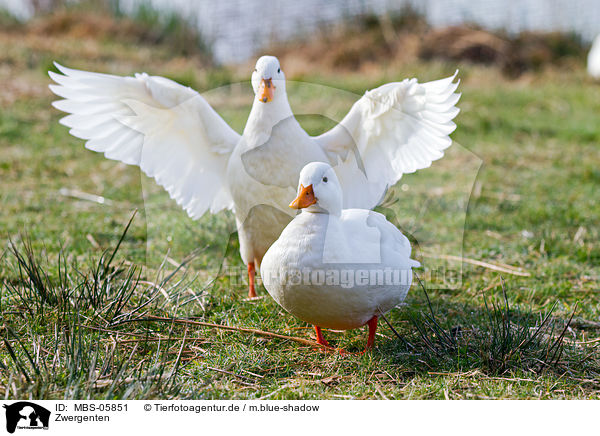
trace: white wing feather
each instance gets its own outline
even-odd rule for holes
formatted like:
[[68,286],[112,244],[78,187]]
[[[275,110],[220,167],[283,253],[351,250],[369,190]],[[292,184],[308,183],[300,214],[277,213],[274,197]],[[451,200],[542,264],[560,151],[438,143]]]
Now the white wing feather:
[[[449,134],[457,128],[452,119],[460,112],[456,105],[461,95],[455,92],[459,82],[453,83],[456,73],[452,77],[420,84],[414,79],[406,79],[401,82],[390,83],[369,91],[353,105],[350,111],[336,127],[322,135],[315,138],[331,159],[344,191],[345,207],[365,208],[371,209],[382,200],[388,187],[396,183],[404,173],[411,173],[430,166],[433,161],[443,157],[443,151],[452,144]],[[361,180],[352,187],[348,185],[354,180]],[[346,204],[346,198],[351,202]]]
[[56,108],[71,114],[61,119],[61,123],[70,128],[70,134],[87,141],[86,148],[103,153],[108,158],[139,166],[143,172],[157,181],[193,219],[199,218],[209,209],[213,214],[225,208],[233,209],[233,203],[224,180],[228,160],[231,152],[240,138],[196,91],[165,78],[138,73],[133,77],[125,77],[75,70],[55,64],[64,76],[50,72],[50,77],[59,85],[50,85],[51,90],[64,99],[52,103]]

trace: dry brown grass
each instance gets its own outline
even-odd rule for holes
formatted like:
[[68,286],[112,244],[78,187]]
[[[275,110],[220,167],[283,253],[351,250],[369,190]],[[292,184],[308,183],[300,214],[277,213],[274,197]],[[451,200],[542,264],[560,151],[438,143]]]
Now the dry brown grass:
[[370,17],[352,21],[335,28],[322,29],[314,37],[272,47],[270,51],[280,58],[288,71],[295,75],[308,74],[308,64],[313,70],[316,64],[325,70],[359,72],[367,74],[374,68],[404,66],[422,60],[447,60],[455,62],[489,65],[499,68],[505,77],[514,79],[529,71],[537,71],[547,66],[570,67],[570,62],[584,59],[587,47],[572,35],[555,32],[549,33],[523,33],[513,37],[501,32],[492,32],[468,25],[454,26],[433,30],[417,15],[413,14],[408,16],[376,18]]

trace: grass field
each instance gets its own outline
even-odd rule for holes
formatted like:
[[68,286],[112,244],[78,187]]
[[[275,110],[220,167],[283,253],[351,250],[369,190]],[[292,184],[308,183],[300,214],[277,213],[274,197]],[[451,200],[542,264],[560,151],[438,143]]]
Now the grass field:
[[[415,76],[424,82],[460,71],[462,95],[453,148],[429,169],[403,177],[381,210],[412,236],[428,294],[415,282],[404,305],[387,314],[392,328],[382,321],[374,350],[360,356],[324,352],[295,338],[312,339],[313,329],[283,311],[260,286],[260,298],[249,302],[232,216],[224,213],[192,222],[158,186],[134,169],[87,150],[58,123],[61,114],[50,106],[53,98],[47,88],[53,59],[72,67],[127,75],[140,71],[167,76],[199,89],[238,132],[243,128],[252,99],[247,69],[205,68],[200,55],[174,56],[167,46],[124,43],[108,38],[45,36],[0,31],[0,306],[2,345],[0,349],[0,395],[6,398],[330,399],[557,398],[600,398],[600,221],[600,122],[600,86],[586,79],[582,65],[527,73],[509,82],[494,68],[432,62],[341,75],[317,69],[287,86],[293,109],[340,118],[349,108],[355,95],[385,82]],[[428,280],[438,254],[463,257],[499,266],[507,264],[523,274],[516,275],[446,259],[444,267],[460,271],[452,287],[441,288]],[[337,346],[359,352],[367,338],[364,329],[326,334]],[[310,133],[320,133],[333,124],[325,117],[306,115],[298,118]],[[229,331],[206,324],[233,327]],[[270,332],[291,338],[272,338]]]

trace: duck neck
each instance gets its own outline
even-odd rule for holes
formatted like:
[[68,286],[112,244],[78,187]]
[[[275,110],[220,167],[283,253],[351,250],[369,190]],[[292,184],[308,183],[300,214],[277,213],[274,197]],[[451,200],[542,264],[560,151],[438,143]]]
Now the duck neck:
[[306,208],[302,209],[302,213],[321,214],[327,214],[333,216],[340,217],[341,215],[341,207],[337,207],[329,208],[331,210],[328,210],[322,207],[317,204],[314,204]]
[[282,121],[294,117],[286,95],[284,90],[269,103],[264,103],[255,98],[248,120],[243,133],[249,146],[254,147],[264,144],[270,138],[273,127]]

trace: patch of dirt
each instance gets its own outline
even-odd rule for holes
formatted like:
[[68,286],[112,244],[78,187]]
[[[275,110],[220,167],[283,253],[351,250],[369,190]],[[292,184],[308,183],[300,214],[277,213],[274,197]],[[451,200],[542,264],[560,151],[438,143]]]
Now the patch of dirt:
[[420,57],[424,59],[448,59],[456,61],[468,61],[476,63],[489,64],[501,64],[505,59],[510,49],[511,43],[506,39],[482,30],[462,26],[460,27],[451,27],[430,31],[424,37],[419,52]]
[[144,32],[142,28],[138,25],[129,20],[121,20],[117,21],[113,18],[104,14],[93,14],[78,12],[59,11],[52,14],[34,18],[26,27],[29,32],[41,35],[70,37],[71,38],[117,38],[138,39]]
[[168,47],[173,56],[202,56],[204,65],[212,65],[213,61],[196,30],[182,20],[170,25],[172,29],[151,21],[146,22],[124,17],[117,17],[104,10],[94,10],[62,9],[58,8],[49,13],[36,16],[31,20],[25,23],[13,23],[9,26],[0,26],[0,35],[18,35],[26,38],[31,37],[49,38],[55,40],[62,39],[74,41],[95,41],[101,43],[130,44],[146,47],[159,46],[164,46]]
[[313,71],[315,65],[320,66],[328,70],[355,71],[367,71],[374,65],[388,64],[392,62],[409,62],[417,58],[420,45],[421,36],[427,29],[427,25],[419,16],[412,14],[396,17],[382,16],[384,17],[368,16],[351,20],[339,26],[323,28],[313,37],[273,46],[268,51],[278,57],[282,63],[286,65],[286,71],[291,72],[295,75],[301,75],[308,72],[309,65]]
[[548,65],[569,66],[569,60],[585,60],[587,47],[575,36],[556,32],[548,33],[523,33],[513,37],[501,32],[494,33],[477,27],[466,25],[432,29],[416,13],[409,16],[381,18],[371,17],[350,21],[340,27],[323,29],[311,38],[271,47],[270,52],[279,57],[289,71],[296,75],[303,75],[309,64],[313,70],[316,64],[333,71],[355,71],[366,72],[373,66],[405,65],[418,60],[443,60],[497,66],[505,76],[514,79],[529,71],[538,70]]
[[467,61],[475,63],[499,66],[505,75],[512,78],[518,77],[527,71],[538,70],[547,65],[559,65],[569,58],[577,58],[584,59],[586,50],[579,40],[574,36],[557,32],[545,33],[524,32],[512,38],[502,33],[496,34],[476,28],[472,28],[464,26],[453,26],[429,32],[424,38],[420,51],[420,57],[424,59],[446,59],[456,61]]

